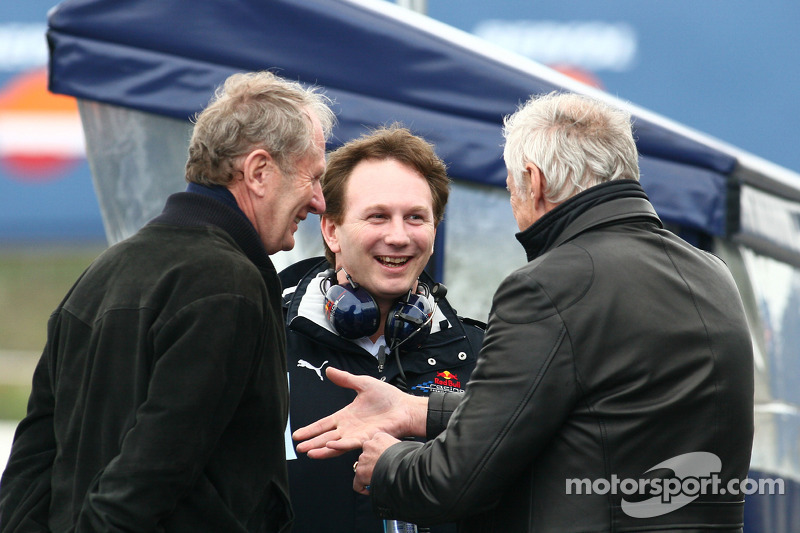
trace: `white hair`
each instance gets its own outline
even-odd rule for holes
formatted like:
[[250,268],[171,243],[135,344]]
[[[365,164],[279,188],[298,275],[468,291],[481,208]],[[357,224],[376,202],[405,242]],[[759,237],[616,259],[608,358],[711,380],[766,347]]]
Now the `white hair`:
[[638,155],[632,132],[630,113],[585,96],[571,93],[552,93],[532,97],[513,114],[505,118],[503,133],[505,138],[504,161],[520,195],[529,189],[524,179],[526,164],[532,163],[544,174],[546,185],[544,196],[549,202],[557,204],[594,185],[617,179],[639,179]]

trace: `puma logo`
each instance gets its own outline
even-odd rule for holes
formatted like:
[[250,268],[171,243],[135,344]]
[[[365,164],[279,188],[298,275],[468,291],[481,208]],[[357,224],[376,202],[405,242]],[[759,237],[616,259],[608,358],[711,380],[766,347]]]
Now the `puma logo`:
[[297,366],[302,368],[306,368],[315,371],[321,381],[324,381],[321,371],[322,369],[328,362],[326,359],[323,363],[319,368],[315,367],[306,361],[301,358],[298,362]]

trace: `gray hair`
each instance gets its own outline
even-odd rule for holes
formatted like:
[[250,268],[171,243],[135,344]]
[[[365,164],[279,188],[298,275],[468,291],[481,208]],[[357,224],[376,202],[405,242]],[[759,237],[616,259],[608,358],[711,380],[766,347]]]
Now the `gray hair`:
[[582,95],[551,93],[532,97],[512,115],[505,118],[503,133],[505,138],[504,159],[508,170],[520,194],[529,189],[524,180],[525,164],[532,163],[541,170],[546,180],[545,199],[557,204],[594,185],[617,179],[639,179],[638,155],[632,132],[630,113]]
[[205,185],[227,185],[231,183],[238,159],[255,149],[263,148],[273,157],[282,172],[291,173],[299,161],[316,148],[314,142],[314,130],[311,117],[316,117],[321,124],[325,141],[330,137],[335,117],[329,106],[330,100],[318,92],[317,87],[306,88],[296,82],[285,80],[268,71],[247,73],[238,73],[231,76],[216,91],[209,105],[196,116],[186,167],[186,180]]

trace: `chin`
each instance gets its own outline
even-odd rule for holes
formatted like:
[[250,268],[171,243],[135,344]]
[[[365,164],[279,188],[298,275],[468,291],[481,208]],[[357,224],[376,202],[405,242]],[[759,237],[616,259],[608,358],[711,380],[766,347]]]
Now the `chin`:
[[293,249],[296,243],[293,232],[289,232],[291,233],[286,234],[281,242],[281,247],[279,248],[283,251],[288,251]]
[[398,298],[405,295],[408,291],[415,284],[416,278],[413,280],[408,281],[404,281],[401,283],[394,283],[384,288],[384,293],[390,295],[394,298]]
[[270,243],[263,243],[265,250],[268,255],[272,255],[278,252],[283,251],[289,251],[293,249],[295,245],[294,239],[288,242]]

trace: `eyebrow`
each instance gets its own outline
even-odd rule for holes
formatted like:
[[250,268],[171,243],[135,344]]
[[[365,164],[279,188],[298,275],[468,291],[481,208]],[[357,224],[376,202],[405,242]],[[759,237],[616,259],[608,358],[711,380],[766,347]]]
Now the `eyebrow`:
[[[371,210],[380,210],[387,211],[392,210],[388,204],[380,203],[375,204],[371,204],[364,207],[364,210],[370,211]],[[433,212],[433,206],[429,207],[421,204],[415,205],[406,210],[408,211],[417,212],[423,212],[428,211]]]

